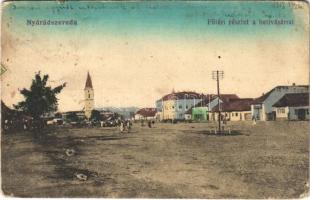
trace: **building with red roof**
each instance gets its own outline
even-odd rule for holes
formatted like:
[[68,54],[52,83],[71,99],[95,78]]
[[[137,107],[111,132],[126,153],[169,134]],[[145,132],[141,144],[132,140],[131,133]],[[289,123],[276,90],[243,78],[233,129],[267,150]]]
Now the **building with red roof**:
[[[192,113],[193,108],[200,107],[204,107],[204,111],[206,109],[212,108],[218,104],[218,99],[217,95],[211,94],[207,94],[207,95],[190,91],[175,92],[173,91],[172,93],[165,95],[160,99],[156,101],[156,107],[159,114],[161,120],[188,120],[192,119]],[[240,99],[236,94],[221,94],[219,100],[220,98],[220,103],[224,102],[228,102],[234,99]]]
[[154,120],[156,119],[156,115],[157,111],[156,108],[142,108],[138,110],[135,114],[134,119],[137,120]]
[[[222,117],[223,118],[230,121],[235,121],[250,120],[252,119],[251,108],[251,104],[253,103],[254,99],[250,98],[242,98],[238,99],[233,99],[229,101],[225,101],[222,103],[220,105],[220,109]],[[219,107],[217,106],[216,106],[212,108],[211,113],[210,120],[214,120],[218,119],[218,115]]]

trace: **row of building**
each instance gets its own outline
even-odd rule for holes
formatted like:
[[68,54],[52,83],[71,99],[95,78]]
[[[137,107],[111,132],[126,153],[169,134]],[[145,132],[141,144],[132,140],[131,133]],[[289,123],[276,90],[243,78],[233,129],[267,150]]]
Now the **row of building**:
[[[289,86],[278,86],[257,98],[239,98],[239,96],[235,94],[222,94],[219,96],[212,94],[201,94],[194,92],[175,92],[173,91],[169,94],[165,95],[161,98],[157,100],[155,108],[142,108],[135,113],[134,119],[138,120],[143,119],[150,119],[163,121],[168,120],[184,120],[209,121],[218,119],[218,112],[220,108],[222,119],[233,121],[246,120],[261,120],[263,121],[281,119],[294,120],[305,120],[309,119],[309,85],[296,85],[294,84]],[[88,120],[94,107],[94,90],[89,72],[87,75],[84,91],[85,104],[84,109],[78,113],[85,116]],[[112,114],[110,113],[99,113],[103,115]]]
[[[257,98],[240,98],[235,94],[221,94],[220,96],[212,94],[202,94],[190,91],[176,92],[173,91],[169,94],[165,95],[156,101],[156,108],[143,108],[137,111],[134,116],[134,120],[156,120],[160,121],[173,120],[181,121],[185,120],[204,121],[211,121],[218,120],[219,109],[221,112],[221,118],[224,120],[236,121],[245,120],[260,120],[264,121],[280,119],[293,120],[309,120],[309,85],[293,85],[287,86],[278,86]],[[76,111],[72,111],[61,113],[61,118],[65,119],[73,115],[80,119],[90,119],[94,106],[94,91],[90,74],[88,72],[84,90],[84,105],[83,109]],[[110,111],[100,110],[99,113],[102,119],[109,120],[119,116],[115,113]],[[8,110],[2,101],[2,111],[6,111],[8,117],[17,115],[21,116],[21,113],[12,112]],[[44,116],[47,118],[56,116]]]
[[240,98],[235,94],[222,94],[219,96],[211,94],[206,95],[193,92],[173,92],[164,96],[156,101],[156,108],[144,108],[138,111],[135,116],[135,120],[144,119],[154,119],[162,121],[169,120],[176,120],[180,121],[184,120],[207,121],[217,120],[219,116],[218,117],[219,109],[221,110],[221,119],[230,121],[253,120],[260,120],[264,121],[285,119],[284,120],[310,120],[309,109],[309,85],[296,85],[294,84],[289,86],[278,86],[257,98]]

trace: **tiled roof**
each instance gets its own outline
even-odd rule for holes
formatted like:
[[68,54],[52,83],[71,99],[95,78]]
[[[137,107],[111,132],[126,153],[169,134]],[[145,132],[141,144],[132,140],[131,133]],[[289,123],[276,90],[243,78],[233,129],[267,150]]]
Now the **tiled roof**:
[[[251,104],[253,103],[253,99],[249,98],[245,98],[241,99],[234,99],[228,102],[226,100],[226,102],[224,101],[221,105],[220,103],[221,111],[225,112],[238,111],[250,111],[251,109]],[[214,111],[218,111],[218,106],[216,106],[211,110]]]
[[286,106],[292,107],[305,106],[309,106],[309,93],[289,93],[291,94],[286,94],[277,102],[272,106],[275,107],[288,107]]
[[182,91],[184,92],[174,92],[166,95],[161,98],[165,101],[165,100],[169,100],[186,99],[199,99],[203,98],[203,96],[205,95],[194,92]]
[[89,72],[88,72],[86,81],[85,88],[93,88],[92,83],[92,82]]
[[[164,96],[159,100],[157,101],[164,100],[168,100],[187,99],[202,99],[202,104],[206,104],[209,103],[209,98],[211,101],[213,100],[218,96],[215,94],[202,94],[194,92],[188,91],[184,91],[182,92],[176,92],[168,94]],[[239,97],[235,94],[221,94],[220,96],[223,101],[228,101],[232,99],[238,99]],[[201,104],[200,102],[199,105]]]
[[135,113],[138,114],[139,114],[143,116],[144,117],[153,117],[155,116],[157,111],[156,108],[143,108],[139,110]]

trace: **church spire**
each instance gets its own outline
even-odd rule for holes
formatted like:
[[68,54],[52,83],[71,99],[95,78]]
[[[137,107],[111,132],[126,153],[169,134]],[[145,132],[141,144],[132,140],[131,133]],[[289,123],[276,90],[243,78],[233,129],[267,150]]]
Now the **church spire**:
[[89,88],[93,89],[92,82],[89,72],[87,74],[87,78],[85,86],[85,90],[87,88]]
[[86,84],[85,83],[84,94],[85,104],[84,111],[85,117],[88,119],[90,119],[92,110],[94,109],[94,90],[92,84],[91,76],[90,75],[88,71],[87,75]]
[[175,89],[173,87],[172,92],[173,95],[175,93]]

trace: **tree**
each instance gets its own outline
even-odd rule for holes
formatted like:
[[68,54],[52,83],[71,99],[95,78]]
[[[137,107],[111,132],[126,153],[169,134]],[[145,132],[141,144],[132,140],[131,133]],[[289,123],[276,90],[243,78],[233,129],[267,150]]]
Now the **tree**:
[[44,74],[42,78],[39,71],[38,73],[36,73],[29,90],[25,88],[20,91],[20,93],[24,96],[25,100],[20,102],[16,105],[14,105],[15,108],[21,111],[30,116],[35,120],[39,120],[41,116],[50,112],[58,111],[57,110],[58,104],[58,100],[56,97],[57,93],[58,95],[66,85],[66,83],[65,83],[54,88],[49,87],[51,86],[46,86],[49,76]]
[[101,121],[102,119],[101,114],[100,116],[100,111],[96,110],[92,110],[90,119],[96,121]]

